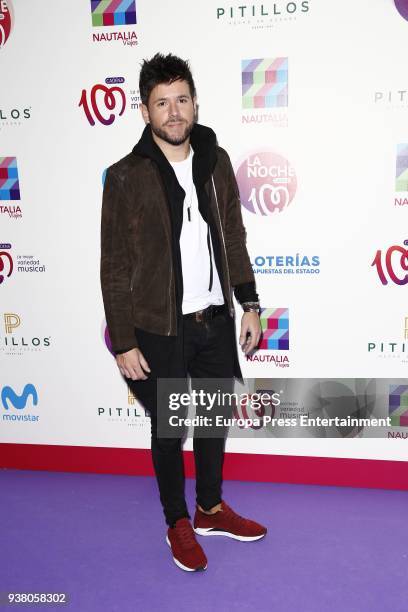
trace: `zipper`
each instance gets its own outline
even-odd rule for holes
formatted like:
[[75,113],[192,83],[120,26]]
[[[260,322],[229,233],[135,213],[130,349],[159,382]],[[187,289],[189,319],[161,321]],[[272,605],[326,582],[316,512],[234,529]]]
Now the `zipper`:
[[169,296],[169,328],[167,333],[168,337],[170,335],[171,327],[171,318],[172,314],[171,301],[171,290],[172,282],[173,270],[172,263],[172,259],[170,256],[169,260],[170,264],[170,280],[168,292]]
[[133,284],[136,273],[136,269],[134,269],[131,277],[130,286],[130,290],[132,293],[133,289]]
[[[168,243],[169,249],[170,278],[168,289],[169,305],[169,317],[168,321],[169,325],[166,333],[167,337],[171,335],[172,319],[172,285],[173,277],[172,254],[172,245],[171,226],[170,213],[166,211],[165,214],[169,215],[169,219],[170,235],[168,232],[168,228],[162,216],[159,216],[163,222],[163,224]],[[164,181],[157,163],[154,163],[155,170],[157,174],[158,181],[161,186],[163,196],[163,200],[166,204],[167,196],[166,188],[164,182]],[[176,316],[175,329],[177,334],[177,318]]]
[[[165,233],[167,237],[169,249],[169,259],[170,275],[170,279],[168,287],[169,305],[169,320],[168,318],[169,325],[168,330],[166,335],[169,336],[171,335],[172,320],[172,287],[173,275],[172,254],[173,252],[172,247],[171,224],[170,216],[169,215],[170,231],[170,235],[163,219],[163,222]],[[159,169],[156,167],[157,174],[161,185],[163,196],[164,202],[166,202],[167,198],[166,188],[162,177]],[[175,330],[177,334],[177,316],[176,318],[176,325]],[[166,214],[170,215],[170,213],[166,211]]]
[[226,265],[227,276],[228,284],[228,292],[229,300],[231,305],[230,308],[230,313],[232,317],[234,313],[233,307],[231,303],[231,295],[230,297],[231,286],[229,268],[227,255],[225,242],[221,219],[219,210],[218,199],[213,176],[212,174],[212,183],[213,189],[215,196],[216,205],[220,228],[225,259]]

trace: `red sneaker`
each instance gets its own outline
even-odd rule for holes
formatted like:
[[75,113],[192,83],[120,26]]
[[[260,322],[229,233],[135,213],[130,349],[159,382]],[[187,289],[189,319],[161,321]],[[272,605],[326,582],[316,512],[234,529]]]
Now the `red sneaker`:
[[188,518],[182,518],[177,520],[173,528],[168,528],[166,540],[172,551],[173,559],[177,566],[186,571],[206,570],[207,566],[207,559],[201,546],[197,541],[191,524]]
[[244,518],[237,514],[223,501],[221,503],[221,510],[211,515],[204,513],[197,508],[194,519],[194,530],[197,534],[205,536],[217,535],[221,535],[233,538],[242,541],[254,541],[260,539],[265,536],[267,532],[267,528],[254,521]]

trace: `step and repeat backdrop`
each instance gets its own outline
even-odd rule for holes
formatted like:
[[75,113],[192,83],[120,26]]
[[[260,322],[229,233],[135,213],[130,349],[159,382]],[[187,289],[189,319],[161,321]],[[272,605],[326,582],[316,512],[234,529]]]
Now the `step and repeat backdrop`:
[[[248,247],[262,304],[263,339],[259,350],[249,358],[241,357],[244,376],[270,387],[274,380],[332,381],[323,394],[347,397],[350,414],[377,388],[381,390],[381,413],[392,418],[383,438],[367,437],[361,430],[331,438],[322,432],[316,437],[230,437],[226,449],[239,452],[403,460],[408,459],[408,81],[405,61],[408,55],[408,0],[249,0],[179,0],[174,4],[161,0],[43,0],[39,2],[0,0],[0,442],[149,448],[150,421],[122,379],[111,352],[99,282],[101,202],[105,169],[130,151],[143,130],[138,85],[140,62],[158,51],[174,53],[190,60],[198,91],[199,122],[212,127],[231,158],[239,186]],[[286,411],[293,414],[302,409],[302,392],[287,402]]]

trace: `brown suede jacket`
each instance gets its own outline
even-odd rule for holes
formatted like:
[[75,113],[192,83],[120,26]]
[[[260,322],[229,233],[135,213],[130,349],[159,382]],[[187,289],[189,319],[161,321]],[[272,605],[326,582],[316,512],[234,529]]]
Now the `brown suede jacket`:
[[[177,309],[174,255],[174,226],[169,205],[170,192],[166,180],[167,172],[175,174],[151,136],[150,126],[146,126],[141,139],[132,152],[108,168],[104,185],[101,220],[101,245],[100,278],[106,318],[113,351],[124,352],[137,346],[135,327],[160,335],[177,336]],[[246,233],[243,225],[238,188],[228,154],[216,144],[214,131],[196,123],[189,139],[193,150],[193,175],[199,197],[201,213],[211,225],[213,245],[219,244],[217,266],[226,303],[231,317],[235,314],[231,292],[235,289],[235,295],[240,302],[257,299],[254,277],[246,247]]]

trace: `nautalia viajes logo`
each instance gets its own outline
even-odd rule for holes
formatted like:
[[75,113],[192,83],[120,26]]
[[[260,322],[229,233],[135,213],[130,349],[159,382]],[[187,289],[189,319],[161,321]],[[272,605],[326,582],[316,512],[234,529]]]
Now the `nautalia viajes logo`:
[[242,99],[242,124],[267,123],[274,127],[287,127],[288,123],[287,109],[288,105],[288,57],[283,57],[270,58],[246,59],[241,61]]
[[258,348],[255,352],[246,356],[246,361],[257,362],[263,362],[273,364],[277,367],[286,368],[290,365],[288,356],[285,351],[289,351],[289,312],[288,308],[262,308],[260,314],[260,320],[262,332]]
[[137,23],[136,6],[135,0],[91,0],[91,6],[92,24],[93,28],[107,28],[105,30],[94,32],[92,37],[94,42],[105,42],[120,41],[123,45],[132,47],[138,44],[137,33],[133,30],[126,30],[120,29],[114,30],[110,29],[117,26],[130,26]]
[[18,201],[21,199],[20,192],[20,188],[18,172],[17,161],[15,157],[0,157],[0,215],[5,215],[12,218],[22,218],[22,212],[21,207],[17,204],[12,204],[11,201]]
[[394,198],[394,206],[404,207],[408,205],[408,143],[397,144],[396,169],[395,190],[397,195]]

